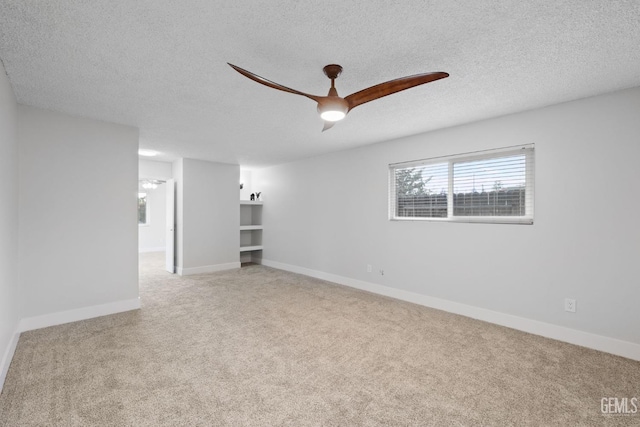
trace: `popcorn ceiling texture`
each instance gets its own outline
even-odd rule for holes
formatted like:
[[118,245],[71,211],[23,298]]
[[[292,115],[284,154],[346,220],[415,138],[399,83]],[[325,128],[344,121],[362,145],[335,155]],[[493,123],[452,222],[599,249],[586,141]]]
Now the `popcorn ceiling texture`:
[[[413,0],[401,1],[283,1],[225,2],[205,0],[166,1],[154,0],[35,1],[7,0],[0,2],[0,53],[19,103],[140,127],[141,147],[164,151],[167,159],[185,157],[262,166],[492,117],[640,85],[640,2],[636,1],[494,1],[454,2]],[[321,133],[322,124],[313,101],[258,85],[233,71],[225,62],[231,62],[271,80],[299,90],[324,95],[330,83],[321,70],[328,63],[340,63],[345,69],[336,86],[342,97],[372,85],[403,76],[430,71],[448,71],[451,77],[361,106],[330,131]]]

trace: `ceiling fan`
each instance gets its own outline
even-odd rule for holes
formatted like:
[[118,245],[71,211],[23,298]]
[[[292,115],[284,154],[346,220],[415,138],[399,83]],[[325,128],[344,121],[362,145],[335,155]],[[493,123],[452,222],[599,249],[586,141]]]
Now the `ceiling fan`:
[[343,98],[339,96],[334,84],[335,80],[342,72],[342,66],[335,64],[326,65],[323,69],[324,73],[331,81],[331,87],[327,96],[318,96],[309,94],[289,88],[266,79],[232,64],[227,63],[236,71],[252,80],[269,87],[291,93],[304,96],[317,102],[317,108],[324,123],[323,131],[329,129],[338,121],[343,119],[349,111],[360,105],[406,89],[448,77],[448,72],[433,72],[413,75],[392,80],[367,88]]

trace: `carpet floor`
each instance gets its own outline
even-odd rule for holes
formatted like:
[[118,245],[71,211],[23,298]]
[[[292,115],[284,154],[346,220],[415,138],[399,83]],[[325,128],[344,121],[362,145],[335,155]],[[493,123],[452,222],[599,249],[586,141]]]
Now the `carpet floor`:
[[0,426],[160,426],[503,426],[640,425],[640,415],[606,416],[601,413],[602,397],[640,397],[640,362],[622,358],[428,308],[257,265],[217,273],[183,277],[162,272],[163,254],[141,254],[140,310],[22,333],[0,400]]

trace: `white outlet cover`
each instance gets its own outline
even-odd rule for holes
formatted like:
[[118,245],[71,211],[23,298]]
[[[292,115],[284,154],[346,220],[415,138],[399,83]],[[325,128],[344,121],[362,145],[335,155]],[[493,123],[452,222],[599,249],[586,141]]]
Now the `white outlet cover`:
[[575,299],[565,298],[565,311],[570,312],[576,312],[576,301]]

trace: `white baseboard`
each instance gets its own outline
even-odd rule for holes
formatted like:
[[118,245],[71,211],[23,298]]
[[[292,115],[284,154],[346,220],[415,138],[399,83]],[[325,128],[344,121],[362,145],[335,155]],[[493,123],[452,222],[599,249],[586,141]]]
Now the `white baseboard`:
[[158,252],[164,252],[166,251],[166,247],[164,246],[160,246],[162,247],[141,248],[140,247],[138,251],[139,253]]
[[3,388],[6,377],[17,346],[20,335],[20,333],[17,328],[13,335],[4,353],[0,367],[0,394]]
[[21,332],[67,323],[103,316],[138,309],[140,308],[140,298],[135,298],[128,300],[118,301],[110,303],[80,308],[66,311],[25,318],[21,319],[19,323],[18,330]]
[[230,263],[211,265],[199,267],[187,268],[176,267],[176,271],[178,275],[183,276],[209,273],[226,270],[240,268],[241,264],[239,261]]
[[557,340],[589,348],[640,361],[640,344],[594,334],[548,323],[499,312],[420,294],[349,278],[324,272],[263,259],[262,264],[270,267],[301,274],[370,292],[476,319]]

